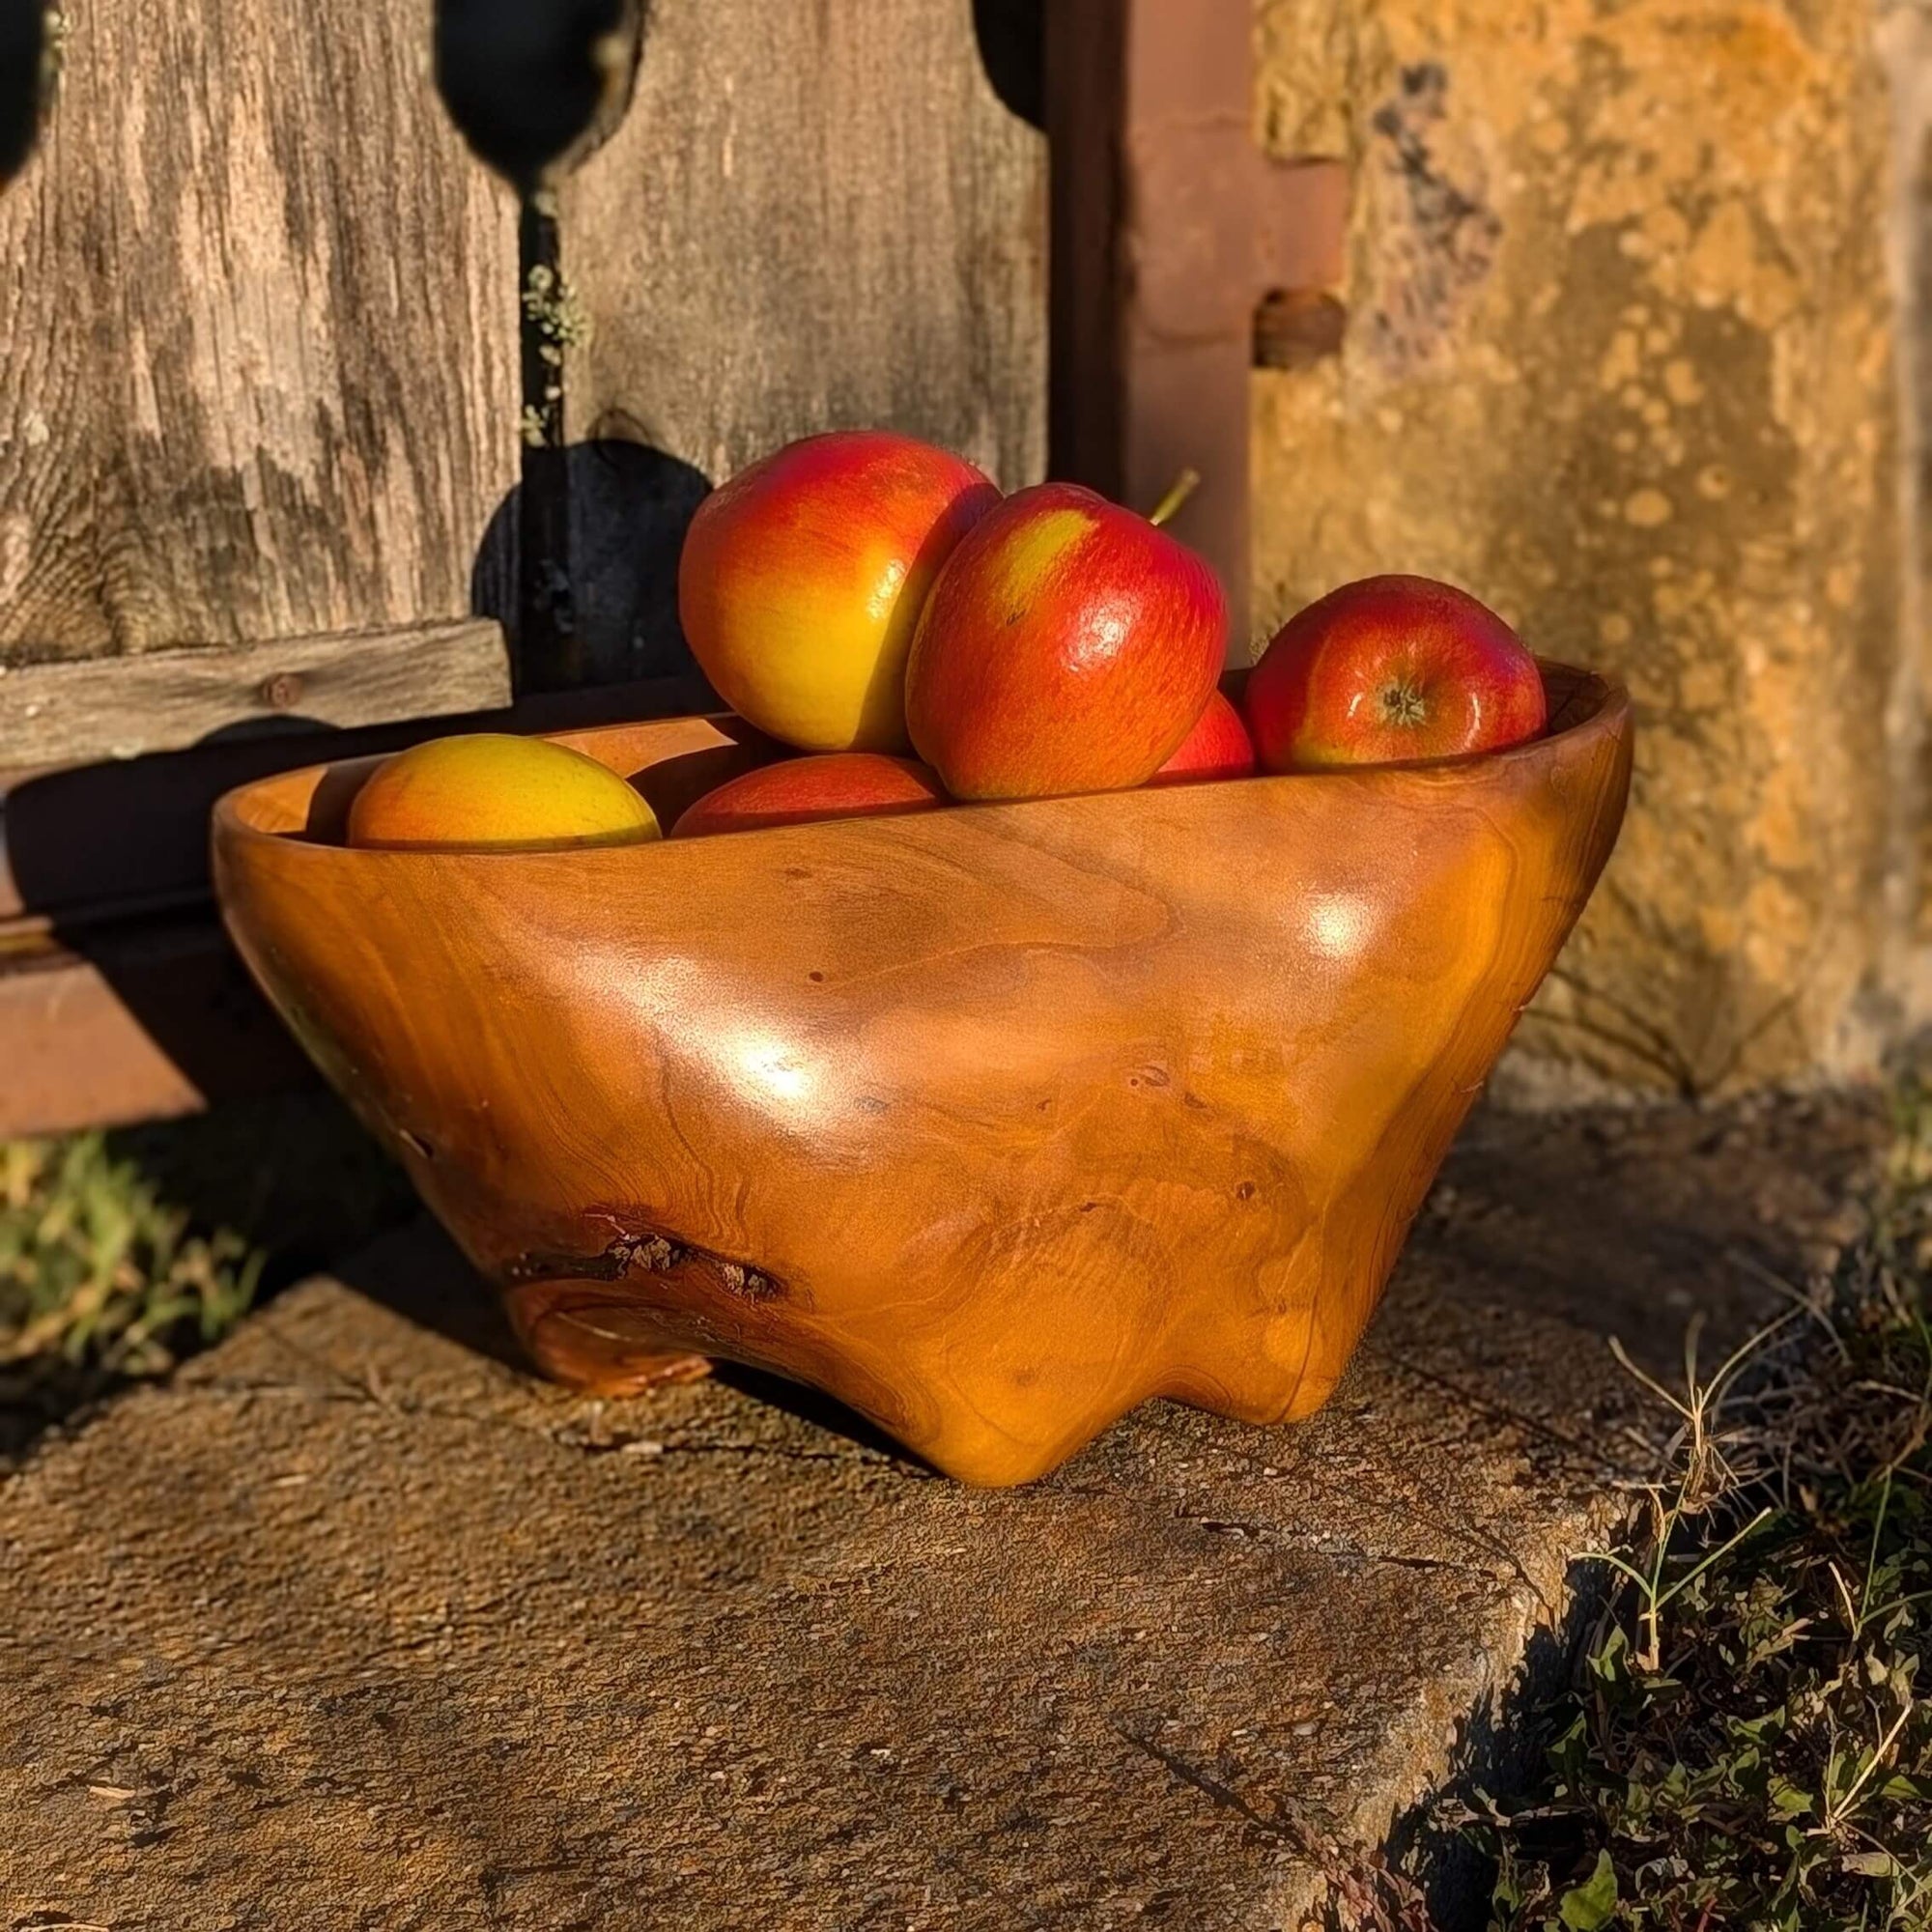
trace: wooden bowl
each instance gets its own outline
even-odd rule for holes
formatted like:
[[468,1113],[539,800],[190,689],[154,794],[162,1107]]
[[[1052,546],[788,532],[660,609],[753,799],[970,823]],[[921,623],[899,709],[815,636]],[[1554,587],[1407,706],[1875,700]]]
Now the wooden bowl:
[[[533,853],[353,851],[333,842],[369,760],[278,776],[229,794],[214,813],[214,873],[234,940],[303,1046],[397,1157],[477,1266],[502,1288],[517,1331],[545,1371],[589,1389],[626,1392],[724,1356],[826,1389],[944,1471],[977,1484],[1016,1484],[1047,1471],[1145,1398],[1166,1396],[1257,1424],[1304,1416],[1327,1397],[1373,1311],[1411,1220],[1463,1115],[1583,906],[1617,836],[1631,766],[1628,700],[1597,677],[1549,665],[1550,736],[1460,764],[1350,770],[827,822],[648,845]],[[666,815],[775,750],[734,718],[674,720],[557,735],[639,782]]]

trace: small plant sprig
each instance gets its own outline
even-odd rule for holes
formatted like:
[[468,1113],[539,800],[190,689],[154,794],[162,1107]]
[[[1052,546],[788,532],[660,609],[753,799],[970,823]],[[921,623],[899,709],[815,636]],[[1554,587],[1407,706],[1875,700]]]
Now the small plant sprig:
[[28,1141],[0,1144],[0,1370],[49,1355],[118,1378],[157,1375],[172,1367],[185,1341],[204,1344],[226,1332],[253,1302],[264,1256],[233,1231],[191,1235],[187,1209],[166,1205],[129,1163],[113,1159],[98,1132],[61,1142]]
[[592,330],[589,313],[575,291],[554,268],[538,262],[527,270],[522,298],[524,312],[535,335],[536,353],[545,372],[541,402],[526,402],[520,420],[525,444],[536,448],[560,440],[564,366],[569,354],[587,345]]
[[60,4],[47,5],[43,12],[41,66],[39,80],[43,112],[51,100],[65,63],[67,45],[71,34],[71,20]]
[[1747,1478],[1732,1459],[1751,1442],[1748,1430],[1727,1430],[1722,1419],[1741,1378],[1801,1315],[1796,1309],[1754,1334],[1729,1355],[1708,1381],[1700,1378],[1697,1355],[1702,1319],[1690,1322],[1685,1344],[1685,1392],[1681,1397],[1637,1365],[1617,1337],[1608,1345],[1619,1365],[1682,1420],[1667,1453],[1675,1467],[1669,1479],[1641,1485],[1647,1520],[1636,1542],[1642,1567],[1610,1549],[1590,1553],[1630,1579],[1637,1594],[1637,1621],[1641,1635],[1634,1659],[1638,1668],[1655,1673],[1662,1668],[1662,1617],[1669,1605],[1777,1514],[1768,1503],[1715,1548],[1684,1548],[1684,1529],[1746,1489]]

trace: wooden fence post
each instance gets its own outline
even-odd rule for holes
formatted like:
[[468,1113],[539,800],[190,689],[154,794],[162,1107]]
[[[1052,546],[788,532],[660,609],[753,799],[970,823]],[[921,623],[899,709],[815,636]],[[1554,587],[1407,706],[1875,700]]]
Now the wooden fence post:
[[1204,480],[1174,527],[1217,568],[1230,601],[1232,661],[1249,661],[1249,391],[1257,307],[1273,290],[1321,289],[1339,279],[1347,182],[1338,161],[1270,166],[1253,141],[1253,0],[1047,0],[1046,101],[1052,158],[1051,469],[1144,510],[1153,506],[1183,469],[1197,469]]

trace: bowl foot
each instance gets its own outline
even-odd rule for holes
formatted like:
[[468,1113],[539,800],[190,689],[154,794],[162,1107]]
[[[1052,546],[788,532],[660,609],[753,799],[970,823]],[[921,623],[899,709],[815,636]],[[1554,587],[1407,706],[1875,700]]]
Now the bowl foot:
[[607,1285],[582,1281],[546,1281],[520,1285],[505,1292],[505,1309],[521,1344],[544,1376],[571,1387],[600,1397],[631,1397],[659,1386],[695,1380],[711,1373],[710,1358],[673,1346],[644,1313]]

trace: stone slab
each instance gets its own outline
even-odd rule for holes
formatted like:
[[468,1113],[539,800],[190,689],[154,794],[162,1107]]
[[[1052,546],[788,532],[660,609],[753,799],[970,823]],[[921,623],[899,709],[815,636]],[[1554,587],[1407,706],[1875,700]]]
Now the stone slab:
[[1606,1533],[1633,1406],[1604,1337],[1621,1331],[1667,1359],[1694,1307],[1731,1328],[1834,1237],[1880,1131],[1870,1107],[1818,1101],[1739,1112],[1475,1121],[1423,1219],[1373,1334],[1330,1408],[1303,1427],[1259,1432],[1153,1404],[1031,1490],[972,1492],[932,1476],[801,1393],[738,1374],[635,1403],[590,1403],[530,1381],[440,1237],[420,1228],[284,1296],[165,1386],[126,1397],[0,1488],[0,1923],[17,1928],[588,1927],[1297,1927],[1322,1882],[1312,1840],[1373,1838],[1470,1755],[1537,1635],[1560,1622],[1576,1556]]

